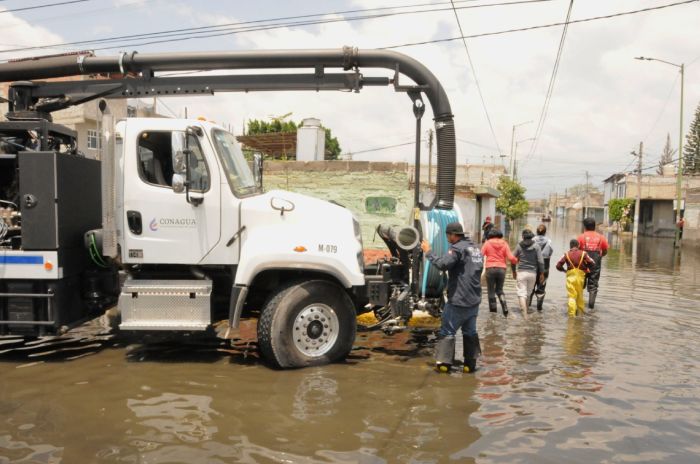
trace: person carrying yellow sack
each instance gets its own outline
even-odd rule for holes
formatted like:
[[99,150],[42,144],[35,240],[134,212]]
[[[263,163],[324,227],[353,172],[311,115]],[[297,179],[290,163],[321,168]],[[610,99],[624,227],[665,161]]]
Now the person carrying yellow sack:
[[584,314],[584,302],[583,293],[586,274],[590,272],[595,266],[595,261],[584,251],[579,249],[579,243],[577,239],[570,240],[570,250],[563,255],[556,265],[556,269],[562,272],[566,272],[566,285],[568,297],[568,313],[570,317],[574,317],[579,313]]

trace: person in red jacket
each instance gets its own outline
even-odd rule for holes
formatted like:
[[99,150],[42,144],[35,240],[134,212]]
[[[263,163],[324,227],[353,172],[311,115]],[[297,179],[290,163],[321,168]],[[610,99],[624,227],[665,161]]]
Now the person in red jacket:
[[594,308],[596,298],[599,287],[599,283],[602,259],[607,253],[609,246],[605,237],[601,234],[595,231],[596,224],[594,218],[588,217],[583,220],[584,232],[578,237],[579,247],[591,257],[595,263],[595,267],[587,275],[587,288],[589,295],[589,300],[588,305],[590,309]]
[[517,259],[512,253],[507,242],[503,238],[503,233],[499,230],[495,229],[491,229],[488,236],[488,240],[482,245],[482,255],[487,258],[485,263],[489,308],[491,312],[497,312],[497,308],[496,295],[500,301],[504,317],[507,317],[508,313],[506,299],[503,291],[503,287],[506,271],[507,261],[510,261],[513,265],[517,263]]

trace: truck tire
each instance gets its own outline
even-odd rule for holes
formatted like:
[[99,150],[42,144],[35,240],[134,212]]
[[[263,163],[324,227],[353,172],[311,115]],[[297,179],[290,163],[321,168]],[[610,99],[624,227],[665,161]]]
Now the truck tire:
[[322,365],[343,360],[351,350],[355,339],[356,329],[356,314],[351,300],[343,288],[332,282],[321,280],[311,280],[290,285],[277,293],[266,303],[258,323],[258,343],[263,356],[266,360],[281,368],[296,368]]

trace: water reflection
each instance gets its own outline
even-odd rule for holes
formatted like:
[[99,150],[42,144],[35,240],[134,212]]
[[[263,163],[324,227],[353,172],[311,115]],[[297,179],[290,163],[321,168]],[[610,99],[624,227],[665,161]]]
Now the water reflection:
[[[155,443],[165,443],[182,442],[193,443],[211,440],[218,430],[216,426],[210,425],[212,416],[218,414],[211,407],[212,398],[207,396],[169,393],[165,393],[143,399],[127,399],[127,406],[134,414],[138,423],[150,432],[136,437],[131,442],[147,443],[149,448],[153,448]],[[136,445],[137,448],[144,445]]]
[[582,317],[568,318],[566,325],[566,332],[563,339],[564,350],[559,369],[564,384],[562,388],[583,391],[599,391],[603,385],[594,377],[594,367],[598,357],[598,352],[595,341],[595,322],[598,318],[594,315],[587,315]]
[[[72,337],[48,337],[28,341],[10,337],[0,338],[0,462],[82,463],[233,463],[293,462],[298,463],[425,463],[654,462],[695,463],[700,452],[700,375],[696,365],[700,347],[700,252],[686,248],[671,261],[670,241],[641,237],[637,244],[637,264],[632,266],[632,238],[613,236],[609,255],[603,261],[601,288],[596,309],[577,319],[567,318],[564,273],[551,273],[544,313],[533,312],[530,320],[489,314],[485,303],[477,322],[483,353],[477,375],[436,375],[431,368],[434,327],[387,336],[379,332],[360,333],[347,363],[292,371],[276,371],[262,365],[257,355],[253,326],[244,329],[235,341],[174,341],[148,344],[127,341],[97,326]],[[553,224],[550,233],[558,257],[577,232]],[[516,305],[513,279],[506,279],[508,304]]]
[[303,378],[296,390],[294,396],[292,416],[296,419],[304,421],[313,418],[335,415],[339,410],[336,406],[341,400],[338,394],[338,385],[337,380],[323,376],[323,371],[319,370]]

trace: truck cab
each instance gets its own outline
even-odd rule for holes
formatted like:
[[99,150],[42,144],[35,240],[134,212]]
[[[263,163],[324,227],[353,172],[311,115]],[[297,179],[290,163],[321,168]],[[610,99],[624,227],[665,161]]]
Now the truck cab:
[[[270,337],[268,350],[278,364],[289,367],[327,361],[350,350],[346,340],[354,337],[356,290],[364,286],[361,239],[358,222],[348,209],[321,200],[283,191],[264,192],[254,176],[234,136],[221,127],[206,121],[157,118],[129,118],[117,122],[114,131],[114,212],[119,261],[123,264],[126,278],[119,297],[119,307],[122,319],[120,329],[125,331],[206,330],[224,315],[235,328],[246,306],[261,311],[260,324],[267,324]],[[305,297],[306,303],[296,311],[279,309],[290,304],[282,295],[296,292]],[[290,342],[290,348],[274,349],[272,345]],[[278,321],[281,312],[290,312],[284,321]],[[305,332],[303,337],[292,338],[293,332]],[[295,359],[286,361],[290,351]],[[280,324],[288,328],[271,329]]]

